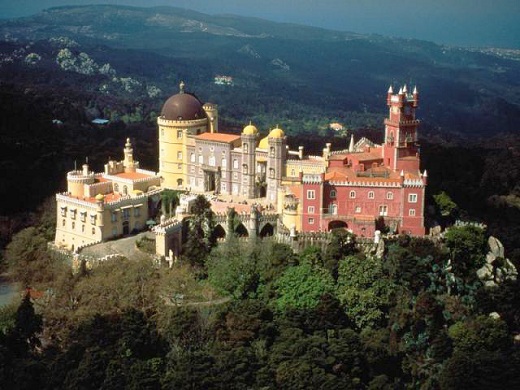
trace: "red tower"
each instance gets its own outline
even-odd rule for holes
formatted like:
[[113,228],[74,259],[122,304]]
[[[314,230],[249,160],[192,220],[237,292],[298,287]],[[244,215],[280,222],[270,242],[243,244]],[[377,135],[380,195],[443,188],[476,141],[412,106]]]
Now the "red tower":
[[417,129],[420,123],[415,117],[415,111],[418,106],[419,98],[417,88],[414,88],[413,93],[409,93],[406,86],[401,88],[397,94],[393,94],[393,90],[390,85],[387,95],[387,104],[389,108],[389,116],[384,120],[385,128],[385,139],[383,147],[383,152],[384,164],[394,170],[415,171],[419,170],[419,149],[417,139]]

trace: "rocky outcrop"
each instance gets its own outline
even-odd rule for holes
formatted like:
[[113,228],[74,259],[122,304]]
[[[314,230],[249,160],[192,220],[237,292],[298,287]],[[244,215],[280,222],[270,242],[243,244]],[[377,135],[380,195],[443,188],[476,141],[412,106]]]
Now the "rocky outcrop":
[[490,236],[488,240],[489,251],[486,256],[486,264],[477,271],[477,275],[487,288],[497,286],[507,280],[516,281],[518,274],[518,272],[513,264],[509,259],[505,258],[504,249],[503,245],[497,238]]

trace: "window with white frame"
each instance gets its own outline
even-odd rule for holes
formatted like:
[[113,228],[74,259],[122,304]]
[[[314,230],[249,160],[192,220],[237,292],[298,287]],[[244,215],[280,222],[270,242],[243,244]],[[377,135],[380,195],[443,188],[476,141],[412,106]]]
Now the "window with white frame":
[[414,193],[410,193],[408,197],[408,199],[409,203],[417,203],[417,194]]
[[221,162],[221,166],[224,168],[227,168],[227,160],[226,158],[222,158]]
[[177,153],[177,158],[178,160],[182,160],[182,153],[183,152],[179,151]]
[[239,164],[237,159],[234,159],[233,162],[233,169],[238,169],[238,164]]
[[81,222],[85,222],[86,220],[86,218],[87,212],[83,211],[81,212],[80,213],[80,218]]
[[336,194],[337,194],[336,190],[331,190],[330,193],[330,198],[336,198]]
[[387,200],[393,200],[393,192],[387,192],[386,197]]
[[313,206],[308,206],[308,214],[314,214],[315,212],[315,207]]
[[97,224],[96,223],[96,215],[92,215],[91,213],[90,218],[90,223],[93,225]]
[[190,155],[190,161],[193,163],[195,163],[196,160],[195,153],[192,152]]
[[208,162],[209,165],[214,167],[216,164],[216,160],[214,156],[210,156]]
[[329,206],[329,210],[330,214],[335,215],[337,215],[337,206],[336,204],[332,204]]
[[307,190],[307,199],[315,199],[315,190]]
[[310,224],[314,224],[314,218],[308,218],[308,223]]
[[375,194],[374,191],[369,191],[368,194],[368,199],[373,199],[375,198]]
[[178,130],[177,133],[177,137],[178,139],[182,139],[183,137],[183,132],[182,130]]
[[61,209],[61,215],[62,217],[66,217],[67,209],[67,207],[66,206],[62,206]]
[[350,191],[349,196],[351,199],[357,198],[356,197],[356,192],[354,191]]
[[204,160],[204,158],[202,154],[199,154],[198,158],[198,162],[199,164],[203,164]]
[[416,216],[416,210],[414,209],[409,209],[409,216],[414,217]]
[[388,214],[388,209],[387,205],[380,205],[379,208],[379,215],[382,216],[387,216]]
[[355,213],[361,213],[361,206],[356,206],[355,209]]

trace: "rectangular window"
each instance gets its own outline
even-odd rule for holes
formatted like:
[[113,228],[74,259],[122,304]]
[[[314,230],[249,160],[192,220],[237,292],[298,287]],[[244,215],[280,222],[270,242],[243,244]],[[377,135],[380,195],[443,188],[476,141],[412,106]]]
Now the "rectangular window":
[[336,198],[336,190],[331,190],[330,193],[330,198]]
[[350,191],[349,196],[351,199],[357,198],[356,197],[356,192],[354,191]]
[[96,223],[96,215],[92,215],[91,213],[90,218],[90,223],[93,225],[97,224]]
[[86,220],[86,214],[88,213],[84,212],[80,212],[80,218],[81,222],[85,222]]
[[139,217],[140,215],[140,207],[136,207],[135,209],[134,207],[134,217]]
[[183,137],[183,132],[182,130],[178,130],[177,133],[177,137],[178,139],[182,139]]
[[237,180],[238,178],[238,174],[239,173],[235,172],[233,174],[233,179]]
[[415,217],[416,214],[415,209],[409,209],[409,216]]
[[417,203],[417,194],[411,194],[413,193],[409,194],[408,199],[409,203]]
[[62,217],[66,217],[67,207],[63,206],[62,208],[61,206],[61,215]]
[[92,235],[95,235],[95,228],[92,228]]
[[389,200],[392,200],[393,198],[393,192],[387,192],[387,196],[385,197]]
[[178,160],[182,160],[182,153],[183,152],[179,151],[177,153],[177,158]]
[[235,159],[233,161],[233,169],[237,169],[239,168],[238,165],[238,161],[239,160]]
[[368,199],[374,199],[375,197],[375,193],[373,191],[369,191],[371,192],[368,192]]
[[74,209],[69,210],[71,211],[71,219],[75,220],[76,218],[76,210]]
[[310,224],[314,224],[314,218],[308,218],[308,223]]
[[388,214],[388,209],[386,205],[383,205],[379,206],[379,215],[382,216],[387,216]]
[[313,206],[308,206],[308,213],[310,214],[314,214],[315,212],[315,207]]
[[355,213],[361,213],[361,206],[356,206],[355,209]]
[[129,210],[130,209],[124,209],[123,208],[122,213],[123,220],[128,220],[130,215]]
[[315,199],[315,190],[307,190],[307,199]]
[[190,161],[193,163],[195,163],[195,153],[191,153],[190,157]]
[[116,222],[117,220],[117,214],[116,212],[112,212],[111,215],[111,220],[112,222]]
[[226,184],[227,183],[221,183],[221,187],[222,191],[227,191]]

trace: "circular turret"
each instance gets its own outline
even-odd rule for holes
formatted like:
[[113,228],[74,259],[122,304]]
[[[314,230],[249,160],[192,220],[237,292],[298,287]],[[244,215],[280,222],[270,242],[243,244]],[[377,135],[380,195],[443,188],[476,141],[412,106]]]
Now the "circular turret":
[[284,131],[277,126],[277,127],[270,131],[268,138],[282,138],[285,136]]
[[242,134],[247,135],[256,135],[258,134],[258,130],[255,126],[250,123],[250,124],[245,127],[244,128]]

